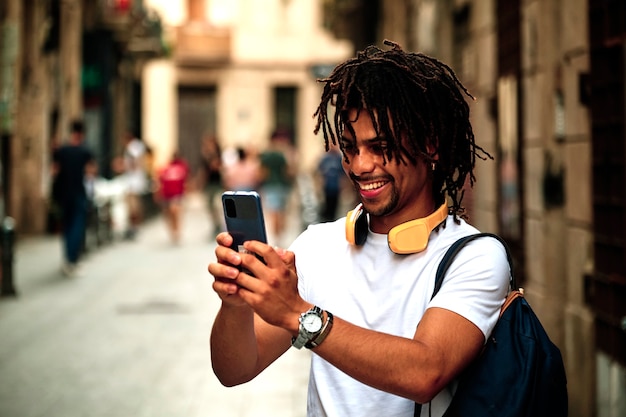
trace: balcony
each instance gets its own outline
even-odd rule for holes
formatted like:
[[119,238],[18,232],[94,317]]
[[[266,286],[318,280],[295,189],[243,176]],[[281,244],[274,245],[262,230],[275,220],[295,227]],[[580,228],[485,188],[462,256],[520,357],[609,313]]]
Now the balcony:
[[127,0],[103,0],[97,3],[93,2],[86,2],[85,16],[86,22],[92,22],[91,26],[104,28],[113,34],[113,39],[121,46],[121,50],[135,57],[152,58],[163,56],[167,53],[162,37],[163,33],[161,19],[156,11],[144,8],[140,1],[133,7],[133,1]]
[[176,28],[176,44],[174,50],[174,60],[178,66],[203,67],[212,67],[224,65],[230,61],[231,53],[231,37],[230,30],[223,28],[218,28],[210,26],[205,23],[191,22]]

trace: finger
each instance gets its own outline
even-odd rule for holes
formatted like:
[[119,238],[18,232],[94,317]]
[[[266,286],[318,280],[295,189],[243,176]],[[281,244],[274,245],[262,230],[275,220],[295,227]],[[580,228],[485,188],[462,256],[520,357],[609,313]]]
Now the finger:
[[230,247],[218,245],[215,250],[215,254],[217,259],[219,263],[228,264],[235,266],[241,265],[241,258],[239,253],[231,249]]
[[220,232],[216,237],[216,242],[220,245],[229,247],[233,244],[233,239],[231,235],[227,232]]
[[268,289],[276,289],[286,282],[290,281],[291,277],[295,276],[295,271],[290,270],[275,251],[271,247],[269,252],[264,251],[269,258],[275,258],[275,265],[272,265],[272,261],[268,262],[264,262],[258,259],[256,255],[252,254],[242,254],[242,270],[249,271],[249,273],[241,272],[237,278],[237,284],[253,293],[260,294],[267,293]]
[[234,306],[239,305],[245,305],[246,303],[240,295],[240,287],[232,283],[226,283],[216,280],[213,284],[213,288],[223,303],[226,303]]
[[254,254],[250,253],[248,254],[242,253],[241,256],[242,262],[240,266],[239,274],[236,279],[237,284],[255,293],[259,288],[260,282],[265,279],[269,270],[267,265]]
[[233,281],[225,281],[216,279],[213,284],[213,290],[222,298],[237,294],[239,286]]
[[239,274],[239,270],[237,267],[227,264],[223,264],[218,262],[214,262],[209,264],[208,269],[209,273],[214,276],[215,279],[225,282],[229,281],[234,282]]
[[291,251],[286,250],[282,248],[275,248],[275,250],[280,257],[281,259],[289,269],[291,269],[295,270],[295,253]]
[[250,241],[244,242],[244,248],[248,251],[258,255],[264,259],[266,265],[271,266],[277,266],[283,263],[280,257],[272,246],[259,241],[252,240]]

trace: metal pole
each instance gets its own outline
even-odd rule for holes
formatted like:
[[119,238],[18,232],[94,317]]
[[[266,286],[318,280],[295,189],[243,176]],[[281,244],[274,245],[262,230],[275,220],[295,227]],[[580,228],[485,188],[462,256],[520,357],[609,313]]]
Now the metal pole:
[[15,222],[13,218],[7,216],[3,219],[1,227],[1,273],[1,291],[0,295],[5,296],[16,296],[17,294],[13,284],[13,267],[14,257],[15,235]]

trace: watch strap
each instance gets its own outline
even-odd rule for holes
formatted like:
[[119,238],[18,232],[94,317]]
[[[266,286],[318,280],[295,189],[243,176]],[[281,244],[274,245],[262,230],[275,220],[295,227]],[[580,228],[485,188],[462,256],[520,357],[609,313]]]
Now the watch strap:
[[297,349],[300,349],[307,343],[308,339],[306,336],[301,333],[299,333],[297,337],[292,338],[292,346]]

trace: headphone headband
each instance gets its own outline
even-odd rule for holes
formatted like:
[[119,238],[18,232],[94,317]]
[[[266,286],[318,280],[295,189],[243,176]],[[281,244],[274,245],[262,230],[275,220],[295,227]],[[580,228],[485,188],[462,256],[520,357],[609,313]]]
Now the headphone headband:
[[427,217],[413,220],[403,223],[392,228],[388,234],[388,243],[390,248],[394,253],[401,254],[408,254],[421,252],[426,249],[431,232],[447,218],[448,212],[447,205],[444,203],[434,212]]
[[[418,253],[426,249],[431,232],[447,218],[448,212],[447,205],[444,203],[434,212],[427,217],[413,220],[403,223],[392,228],[389,232],[387,237],[390,250],[397,254],[407,254]],[[364,244],[366,240],[369,228],[366,214],[363,209],[362,203],[359,203],[354,210],[349,211],[346,217],[346,238],[349,243],[359,246]]]

